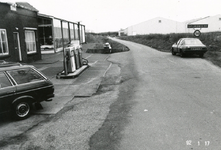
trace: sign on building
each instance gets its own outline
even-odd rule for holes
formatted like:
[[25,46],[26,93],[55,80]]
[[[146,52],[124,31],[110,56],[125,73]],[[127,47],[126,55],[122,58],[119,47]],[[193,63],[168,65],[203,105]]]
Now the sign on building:
[[187,28],[208,28],[208,24],[189,24],[188,23]]

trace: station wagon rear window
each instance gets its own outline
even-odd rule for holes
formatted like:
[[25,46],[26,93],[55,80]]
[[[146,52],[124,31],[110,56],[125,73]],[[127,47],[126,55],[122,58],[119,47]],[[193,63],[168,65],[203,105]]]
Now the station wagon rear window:
[[7,87],[12,86],[10,82],[4,73],[5,72],[0,72],[0,89],[3,88]]
[[43,77],[37,72],[35,70],[31,68],[24,68],[22,69],[7,71],[13,78],[17,84],[21,84],[33,82],[44,80],[44,77]]

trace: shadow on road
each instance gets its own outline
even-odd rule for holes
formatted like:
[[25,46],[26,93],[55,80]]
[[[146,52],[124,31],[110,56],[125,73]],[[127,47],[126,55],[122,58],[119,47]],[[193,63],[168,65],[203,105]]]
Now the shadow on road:
[[14,121],[12,115],[12,113],[3,113],[5,114],[0,114],[0,126]]

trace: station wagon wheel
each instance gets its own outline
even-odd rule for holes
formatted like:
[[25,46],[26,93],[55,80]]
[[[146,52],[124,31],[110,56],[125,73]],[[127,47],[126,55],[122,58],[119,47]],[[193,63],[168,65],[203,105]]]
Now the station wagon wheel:
[[180,52],[180,56],[183,57],[184,57],[184,55],[181,49]]
[[19,120],[27,118],[30,114],[31,108],[30,102],[29,104],[27,101],[21,101],[19,102],[14,104],[14,112],[15,118]]
[[199,57],[202,58],[204,57],[204,54],[199,54]]
[[171,49],[172,55],[176,55],[176,51],[175,53],[173,48],[172,51]]

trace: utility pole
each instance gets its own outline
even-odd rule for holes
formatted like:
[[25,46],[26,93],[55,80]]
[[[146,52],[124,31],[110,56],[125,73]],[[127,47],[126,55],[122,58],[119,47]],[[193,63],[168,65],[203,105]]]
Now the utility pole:
[[78,22],[78,32],[79,42],[81,45],[81,41],[80,28],[80,22]]
[[65,51],[64,45],[64,41],[63,30],[63,23],[62,22],[64,21],[61,20],[61,30],[62,40],[63,54],[63,63],[64,67],[65,75],[67,75],[67,63]]

